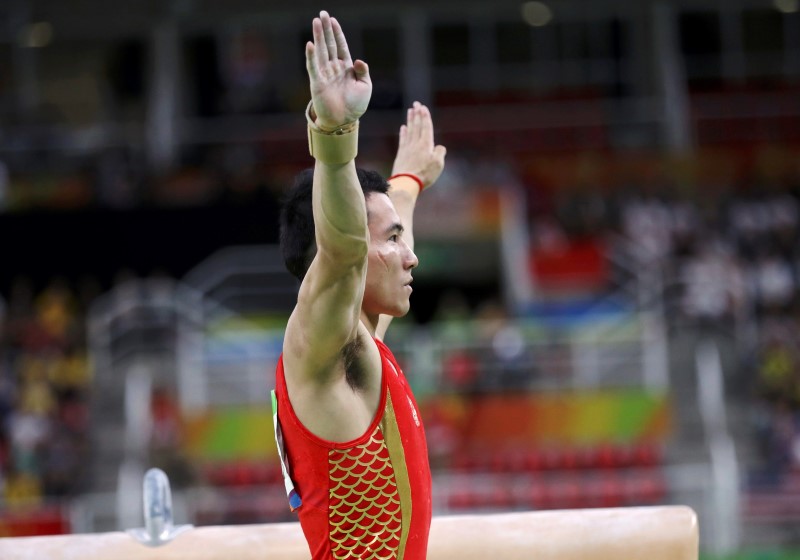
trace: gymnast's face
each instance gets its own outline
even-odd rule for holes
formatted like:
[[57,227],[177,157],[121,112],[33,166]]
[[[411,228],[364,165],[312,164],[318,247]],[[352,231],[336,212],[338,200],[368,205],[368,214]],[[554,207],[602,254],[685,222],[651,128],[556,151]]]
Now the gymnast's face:
[[374,316],[382,314],[398,317],[405,315],[410,307],[411,284],[412,278],[411,272],[418,264],[418,259],[403,237],[404,228],[389,196],[381,193],[371,193],[366,200],[370,238],[367,273],[362,309],[367,315]]

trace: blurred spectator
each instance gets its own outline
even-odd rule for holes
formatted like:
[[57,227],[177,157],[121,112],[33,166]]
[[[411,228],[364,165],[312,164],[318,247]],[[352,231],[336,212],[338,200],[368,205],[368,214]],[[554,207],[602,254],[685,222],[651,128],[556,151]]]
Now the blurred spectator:
[[792,407],[786,400],[780,399],[774,403],[770,410],[770,421],[766,439],[767,445],[767,469],[775,476],[779,477],[790,469],[800,465],[796,452],[800,438],[800,416],[798,416],[797,409]]
[[684,260],[679,266],[679,278],[685,289],[681,301],[681,309],[686,317],[703,325],[713,325],[725,317],[732,317],[742,301],[743,293],[743,285],[741,272],[735,260],[730,257],[729,253],[720,241],[712,239],[701,243],[695,243],[695,253]]
[[530,385],[535,373],[531,367],[530,353],[518,324],[510,317],[504,307],[495,301],[489,301],[478,310],[477,317],[479,347],[489,350],[483,352],[481,358],[483,364],[481,368],[480,388],[485,391],[511,390],[524,388]]
[[569,243],[568,237],[556,220],[548,216],[541,216],[532,223],[531,232],[531,241],[534,251],[539,252],[555,253],[562,252],[568,249]]
[[0,480],[4,481],[4,504],[9,507],[21,504],[37,503],[47,497],[71,495],[80,488],[82,468],[87,455],[88,429],[88,409],[86,405],[89,378],[83,329],[85,309],[79,304],[65,280],[55,279],[37,295],[28,280],[21,277],[16,279],[11,291],[0,350]]
[[757,373],[759,390],[762,396],[771,402],[787,399],[798,399],[797,391],[800,387],[797,383],[797,358],[791,347],[779,339],[773,338],[767,342],[761,350]]
[[595,185],[580,183],[569,189],[565,189],[559,198],[557,211],[562,225],[571,237],[578,238],[597,235],[603,233],[607,225],[608,217],[608,209],[603,192]]
[[642,251],[642,257],[648,260],[660,260],[672,253],[672,222],[668,206],[654,196],[645,197],[640,197],[624,202],[621,210],[622,230],[630,239],[635,240]]
[[746,259],[752,259],[756,257],[759,249],[765,244],[769,227],[769,213],[767,208],[760,198],[754,194],[746,193],[735,198],[731,205],[729,212],[729,220],[733,237],[736,241],[739,253]]
[[44,448],[50,441],[51,429],[49,419],[45,416],[29,411],[18,409],[12,413],[8,421],[11,447],[11,467],[14,472],[30,475],[38,480],[41,474],[41,455]]
[[790,260],[798,255],[797,243],[798,237],[798,204],[794,197],[787,193],[774,195],[769,202],[769,208],[771,231],[775,247],[778,253],[783,259]]
[[759,312],[773,314],[781,314],[789,311],[794,301],[795,289],[795,284],[792,266],[772,249],[761,249],[758,258],[750,270],[751,279],[750,284]]
[[48,498],[69,496],[75,493],[76,482],[81,479],[81,472],[84,467],[83,460],[86,456],[87,451],[80,446],[81,438],[77,438],[69,431],[60,428],[54,435],[51,443],[47,446],[43,458],[43,493]]
[[38,341],[29,341],[31,350],[41,344],[41,349],[48,348],[64,348],[69,344],[70,340],[82,326],[76,317],[76,313],[74,297],[63,279],[54,279],[34,301],[34,321],[31,336],[40,337]]
[[686,255],[697,241],[698,236],[702,226],[699,208],[688,200],[675,198],[668,206],[672,228],[672,240],[674,248],[674,255],[681,256]]
[[38,477],[24,472],[17,472],[10,470],[6,477],[3,498],[6,504],[10,507],[27,507],[41,503],[42,498],[42,492],[41,483]]

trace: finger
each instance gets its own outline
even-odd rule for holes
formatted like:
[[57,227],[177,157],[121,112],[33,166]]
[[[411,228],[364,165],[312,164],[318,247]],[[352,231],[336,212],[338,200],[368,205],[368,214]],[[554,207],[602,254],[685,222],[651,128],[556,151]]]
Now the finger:
[[329,60],[334,61],[338,60],[338,51],[335,37],[333,32],[331,19],[329,15],[326,11],[321,11],[320,15],[325,43],[327,50]]
[[355,73],[357,80],[366,82],[367,83],[371,83],[371,79],[369,75],[369,69],[367,63],[359,59],[353,62],[353,69]]
[[433,128],[431,115],[429,110],[426,105],[421,105],[418,109],[420,124],[420,133],[423,138],[428,138],[432,144],[433,142]]
[[407,135],[407,129],[406,125],[401,125],[399,132],[399,146],[404,146],[406,141]]
[[346,39],[342,29],[337,19],[335,18],[331,18],[332,27],[338,52],[338,57],[345,62],[348,67],[352,65],[352,59]]
[[307,41],[305,50],[306,60],[306,66],[308,74],[311,80],[314,81],[318,79],[318,74],[316,61],[315,54],[315,48],[313,42]]
[[442,145],[437,145],[434,149],[434,156],[443,166],[445,157],[447,153],[446,148]]
[[422,138],[423,129],[421,116],[419,108],[419,103],[415,102],[412,110],[411,111],[411,120],[414,139],[418,139]]
[[321,19],[315,18],[312,23],[312,27],[317,67],[318,70],[323,67],[329,60],[327,48],[325,44],[324,36]]

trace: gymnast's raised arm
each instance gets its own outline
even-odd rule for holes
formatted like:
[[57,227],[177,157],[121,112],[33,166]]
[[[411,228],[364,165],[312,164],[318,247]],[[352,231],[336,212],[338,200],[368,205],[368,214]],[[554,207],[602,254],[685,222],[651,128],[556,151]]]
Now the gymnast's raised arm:
[[[313,42],[307,43],[305,53],[312,100],[307,113],[309,124],[309,145],[316,160],[313,176],[312,202],[316,253],[301,284],[296,307],[288,323],[284,343],[284,359],[288,389],[299,416],[317,435],[339,440],[364,428],[355,423],[348,429],[348,396],[342,388],[345,371],[341,361],[345,348],[366,332],[360,320],[366,273],[369,236],[365,198],[358,180],[354,160],[357,145],[358,121],[367,108],[372,88],[367,64],[360,60],[352,61],[344,34],[338,22],[324,11],[312,22]],[[374,349],[374,361],[378,369],[379,359]]]

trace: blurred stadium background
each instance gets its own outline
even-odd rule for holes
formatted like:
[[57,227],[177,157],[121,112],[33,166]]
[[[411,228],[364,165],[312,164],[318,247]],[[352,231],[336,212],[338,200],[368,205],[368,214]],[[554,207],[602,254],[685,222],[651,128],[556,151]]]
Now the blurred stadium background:
[[436,513],[687,503],[700,514],[703,553],[708,558],[784,559],[800,555],[800,213],[800,14],[797,0],[619,1],[615,0],[332,2],[69,0],[3,0],[0,8],[0,536],[115,530],[141,525],[141,481],[145,468],[158,465],[172,477],[177,521],[204,524],[290,521],[275,456],[268,399],[285,320],[296,290],[276,254],[278,199],[296,171],[310,165],[302,111],[309,97],[302,56],[310,19],[323,7],[343,21],[353,52],[370,63],[376,90],[363,125],[360,165],[389,172],[404,107],[418,99],[432,106],[438,139],[449,149],[446,172],[417,209],[418,257],[412,315],[394,324],[389,341],[409,373],[424,411],[434,472]]

